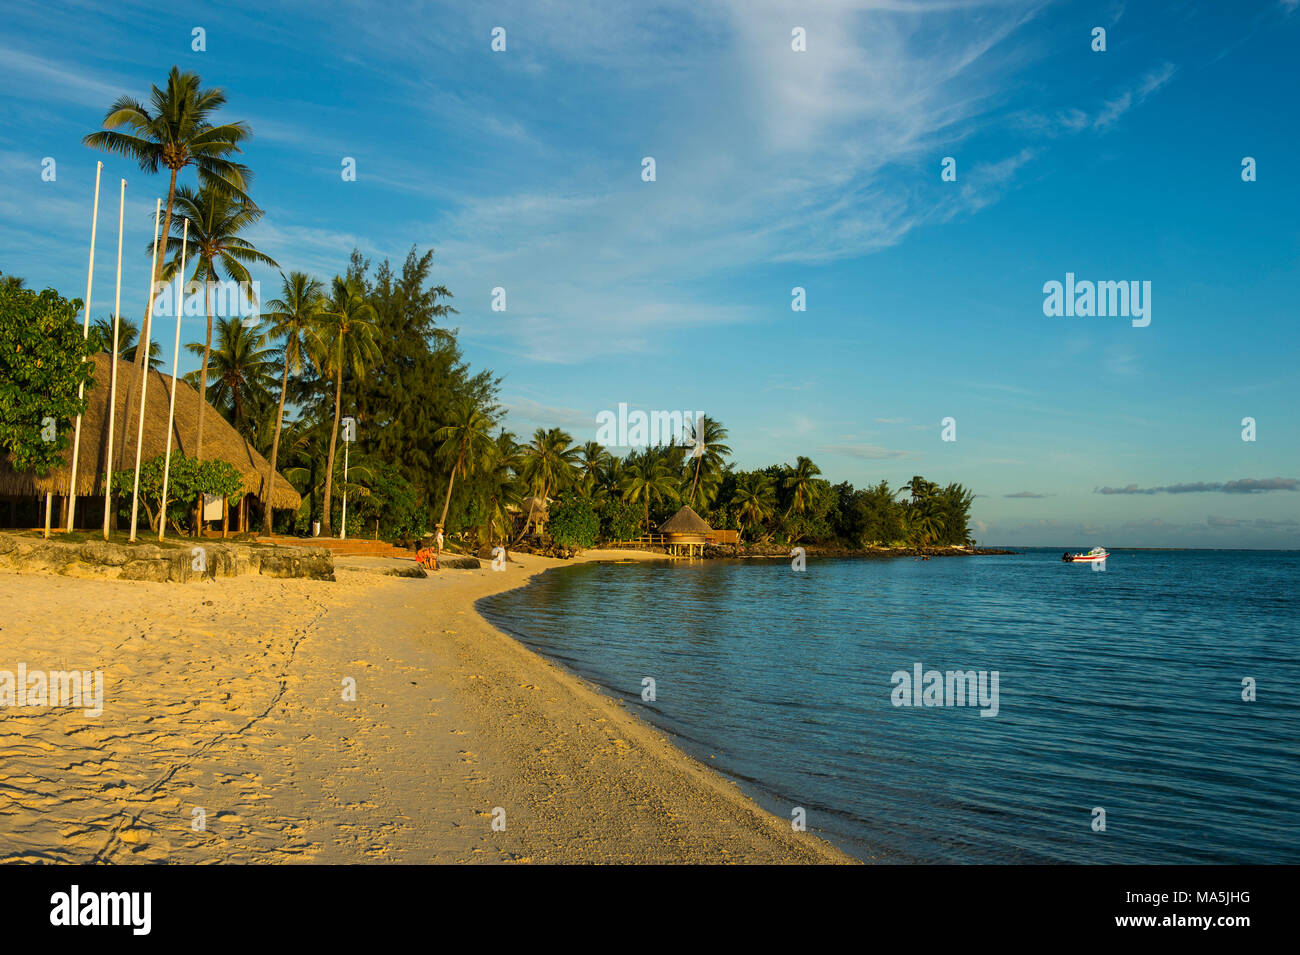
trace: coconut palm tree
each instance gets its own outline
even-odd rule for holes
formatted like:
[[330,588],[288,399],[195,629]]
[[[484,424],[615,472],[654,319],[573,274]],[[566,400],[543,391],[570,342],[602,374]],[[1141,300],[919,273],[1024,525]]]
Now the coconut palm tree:
[[17,276],[0,274],[0,288],[10,291],[17,291],[25,288],[25,279]]
[[613,457],[596,441],[588,441],[579,450],[578,468],[580,475],[580,484],[583,494],[589,497],[595,496],[599,493],[604,472]]
[[523,465],[522,476],[532,498],[522,534],[527,532],[535,519],[538,499],[544,505],[553,494],[570,486],[573,482],[578,463],[578,450],[573,445],[572,436],[557,427],[547,430],[539,428],[535,432],[532,442],[523,451]]
[[915,505],[925,498],[931,496],[937,489],[937,485],[928,481],[919,475],[915,475],[912,479],[901,487],[899,493],[906,492],[911,495],[911,503]]
[[[194,281],[203,282],[206,335],[199,375],[199,391],[206,393],[213,327],[208,283],[220,281],[222,272],[239,285],[241,298],[252,302],[251,279],[247,266],[254,264],[276,266],[276,262],[238,234],[262,218],[263,212],[246,198],[232,194],[209,183],[197,192],[187,187],[177,190],[175,196],[177,210],[172,235],[167,238],[164,252],[172,254],[173,258],[163,271],[163,278],[170,278],[179,269],[183,234],[189,235],[184,257],[195,262]],[[204,431],[204,405],[200,404],[198,413],[195,457],[201,459]]]
[[[139,332],[138,326],[125,317],[119,319],[118,338],[118,358],[125,361],[134,362],[136,358],[136,345]],[[90,329],[90,336],[97,344],[101,351],[111,353],[113,341],[113,320],[108,317],[102,317],[95,320]],[[153,371],[162,365],[161,349],[158,342],[150,341],[149,366]]]
[[794,467],[788,470],[783,483],[790,502],[783,519],[794,513],[803,514],[816,492],[815,477],[821,474],[820,469],[807,456],[798,456]]
[[727,429],[719,422],[703,414],[699,419],[695,420],[691,437],[694,466],[689,498],[690,505],[694,508],[702,471],[706,475],[720,474],[726,457],[731,454],[731,449],[724,442],[728,435]]
[[281,272],[282,286],[281,296],[268,302],[264,317],[268,323],[267,338],[278,343],[283,362],[282,377],[265,487],[263,522],[263,534],[270,535],[272,516],[270,496],[277,464],[284,417],[284,408],[290,374],[299,375],[304,365],[306,340],[318,329],[325,301],[323,284],[303,272],[293,271],[287,277]]
[[[149,106],[128,96],[121,96],[111,105],[102,123],[104,128],[83,138],[83,145],[133,159],[145,172],[156,173],[162,166],[169,170],[168,193],[161,235],[169,236],[179,172],[192,165],[196,170],[201,185],[214,186],[224,192],[245,198],[253,175],[246,166],[229,158],[242,152],[241,145],[251,138],[251,128],[244,122],[215,124],[212,117],[227,102],[223,91],[218,88],[203,90],[199,76],[172,66],[165,89],[152,86]],[[151,289],[158,279],[157,273],[152,277]],[[142,363],[137,363],[138,373],[143,371]]]
[[513,528],[514,513],[521,503],[522,497],[518,475],[523,462],[513,434],[502,429],[495,441],[489,457],[489,472],[487,476],[483,528],[489,541],[500,541],[503,546],[508,546],[510,533]]
[[736,509],[737,521],[743,529],[755,525],[760,525],[770,519],[776,512],[778,506],[775,487],[771,477],[761,472],[747,472],[738,477],[736,488],[731,500]]
[[494,423],[488,412],[472,399],[466,398],[459,402],[453,410],[450,423],[438,429],[434,434],[434,439],[440,442],[436,457],[441,461],[452,464],[449,474],[447,492],[438,527],[445,528],[452,491],[456,477],[472,474],[488,464],[497,447],[489,432]]
[[330,435],[323,501],[322,530],[325,536],[332,536],[331,513],[334,463],[336,454],[343,378],[347,368],[359,379],[363,378],[368,366],[378,358],[378,348],[375,342],[377,316],[359,278],[335,276],[332,285],[332,294],[323,308],[317,328],[312,331],[309,349],[323,374],[331,372],[335,380],[333,424]]
[[644,523],[648,531],[650,526],[649,509],[653,501],[675,501],[680,499],[675,472],[662,455],[655,453],[656,449],[648,448],[640,454],[629,455],[620,489],[623,499],[631,503],[642,502],[644,506]]
[[[236,431],[251,440],[256,437],[253,425],[259,416],[258,411],[271,405],[271,388],[273,382],[275,351],[268,347],[265,334],[244,324],[239,317],[219,318],[217,348],[211,351],[211,368],[215,373],[204,394],[205,400],[223,414]],[[207,348],[191,343],[185,348],[196,356],[204,353]],[[185,379],[202,389],[202,381],[192,371]]]

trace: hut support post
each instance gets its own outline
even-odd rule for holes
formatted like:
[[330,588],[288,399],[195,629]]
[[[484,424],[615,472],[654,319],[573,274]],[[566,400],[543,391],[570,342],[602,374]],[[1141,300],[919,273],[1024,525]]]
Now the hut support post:
[[105,484],[103,538],[108,541],[110,530],[110,515],[113,511],[111,500],[111,485],[113,465],[113,445],[116,403],[117,365],[119,341],[121,281],[124,211],[124,196],[126,180],[122,178],[120,185],[119,228],[116,273],[116,284],[114,313],[111,381],[108,408],[108,427],[104,466],[105,472]]
[[52,498],[52,492],[47,492],[45,502],[44,536],[47,540],[50,536],[51,524]]
[[[84,304],[83,341],[88,339],[92,288],[93,284],[94,260],[101,175],[103,166],[103,162],[97,162],[87,282],[87,290]],[[76,418],[74,434],[68,497],[70,503],[65,507],[68,531],[72,531],[74,522],[82,419],[80,412]],[[78,403],[84,398],[84,380],[79,384],[78,395]]]
[[229,499],[223,496],[222,534],[223,540],[228,536],[229,526]]

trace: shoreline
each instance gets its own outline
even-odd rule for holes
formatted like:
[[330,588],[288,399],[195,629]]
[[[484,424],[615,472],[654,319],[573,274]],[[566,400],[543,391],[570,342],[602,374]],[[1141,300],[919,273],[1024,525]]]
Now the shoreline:
[[[187,585],[0,572],[0,598],[16,609],[3,626],[1,668],[102,670],[105,675],[104,712],[97,720],[70,708],[7,709],[0,735],[7,784],[0,788],[0,843],[4,861],[87,862],[230,862],[857,863],[813,831],[800,833],[599,689],[498,629],[477,612],[477,599],[528,584],[539,573],[576,562],[516,555],[508,571],[447,570],[423,580],[386,576],[339,561],[337,582],[241,577]],[[602,551],[577,560],[659,559],[656,555]],[[351,679],[355,699],[342,699]]]

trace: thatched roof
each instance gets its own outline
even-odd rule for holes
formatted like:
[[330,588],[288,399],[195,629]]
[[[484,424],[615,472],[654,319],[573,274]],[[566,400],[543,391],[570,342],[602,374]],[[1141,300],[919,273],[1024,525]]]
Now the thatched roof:
[[[88,407],[83,417],[78,472],[78,495],[102,494],[112,357],[103,351],[93,356],[93,385],[87,388]],[[209,404],[204,417],[203,458],[226,460],[242,474],[245,491],[254,493],[261,499],[268,462]],[[139,422],[139,381],[134,363],[118,359],[113,470],[133,468]],[[141,460],[146,460],[166,453],[168,411],[172,377],[153,370],[149,374]],[[63,495],[68,491],[72,452],[70,441],[62,464],[42,478],[31,472],[17,473],[12,468],[8,455],[0,454],[0,495],[52,494]],[[197,439],[198,391],[182,380],[177,382],[172,448],[192,456]],[[271,503],[274,508],[297,509],[302,498],[282,475],[275,473]],[[130,420],[126,420],[128,399],[131,405]]]
[[549,509],[549,500],[530,496],[522,499],[519,506],[509,505],[506,509],[513,513],[529,513],[531,508],[535,508],[532,512],[534,519],[544,519],[548,517]]
[[708,533],[712,530],[703,519],[689,506],[684,506],[658,528],[660,533],[669,534],[700,535]]

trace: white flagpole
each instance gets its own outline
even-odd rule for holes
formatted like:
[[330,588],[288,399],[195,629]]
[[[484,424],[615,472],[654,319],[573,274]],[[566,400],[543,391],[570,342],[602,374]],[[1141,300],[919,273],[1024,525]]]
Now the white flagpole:
[[133,498],[129,542],[135,542],[137,538],[139,494],[139,477],[146,406],[147,381],[150,368],[151,319],[155,295],[153,283],[157,268],[161,207],[161,198],[156,200],[155,223],[155,235],[151,268],[149,275],[149,294],[142,331],[135,348],[144,348],[137,443],[133,487]]
[[105,494],[103,536],[106,541],[110,537],[111,491],[113,460],[113,447],[119,337],[122,253],[123,244],[124,198],[126,179],[120,179],[119,228],[117,258],[113,334],[111,357],[111,381],[108,411],[109,416],[105,460]]
[[[93,278],[100,181],[103,165],[102,161],[97,162],[88,271],[86,296],[84,306],[83,340],[88,339]],[[74,519],[77,494],[77,483],[82,416],[78,413],[75,424],[69,490],[67,531],[72,532],[74,525]],[[79,384],[78,398],[79,404],[84,396],[84,381]]]
[[188,219],[184,219],[183,236],[180,258],[180,270],[177,281],[177,310],[176,331],[167,433],[167,440],[164,470],[164,481],[162,490],[159,535],[159,542],[163,540],[165,531],[167,494],[169,480],[170,460],[178,368],[179,349],[184,298],[184,280],[188,231]]
[[344,482],[342,500],[342,517],[340,535],[340,539],[346,539],[346,516],[347,494],[346,485],[348,470],[348,454],[350,447],[350,442],[345,442],[345,461]]

